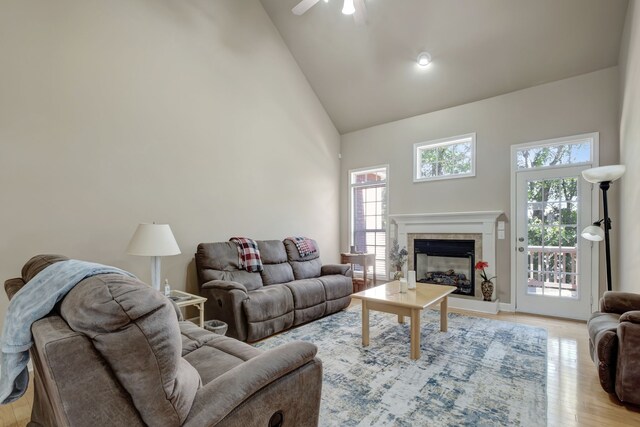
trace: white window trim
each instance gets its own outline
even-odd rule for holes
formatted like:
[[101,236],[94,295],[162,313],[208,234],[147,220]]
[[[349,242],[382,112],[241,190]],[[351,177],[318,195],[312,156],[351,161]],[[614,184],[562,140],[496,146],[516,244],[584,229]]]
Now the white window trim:
[[[521,171],[542,170],[551,168],[555,169],[567,167],[574,167],[578,166],[599,164],[599,132],[589,133],[557,138],[531,142],[523,143],[511,146],[511,161],[512,167],[517,172]],[[518,168],[517,161],[517,156],[518,152],[524,149],[537,148],[570,144],[574,144],[580,141],[586,141],[590,140],[591,147],[589,160],[585,162],[580,162],[557,165],[553,165],[528,168]]]
[[[422,142],[415,143],[413,146],[413,183],[452,179],[474,177],[476,174],[476,132],[472,133]],[[430,177],[418,178],[419,160],[417,153],[419,148],[427,147],[432,148],[443,146],[453,145],[461,140],[465,140],[466,139],[471,139],[471,168],[470,172],[462,174],[437,176],[435,177]]]
[[[387,266],[386,267],[388,276],[388,262],[389,240],[389,198],[390,168],[388,164],[384,164],[382,165],[377,165],[353,169],[348,170],[349,200],[349,219],[348,223],[349,243],[350,246],[354,244],[353,239],[353,226],[354,211],[353,188],[356,186],[364,186],[362,185],[353,184],[351,180],[352,174],[365,171],[381,169],[386,169],[386,178],[384,182],[386,187],[385,198],[385,202],[387,207],[387,211],[385,216],[386,220],[386,228],[385,226],[386,240]],[[374,182],[369,185],[376,185],[381,182]],[[355,272],[353,272],[355,278]]]

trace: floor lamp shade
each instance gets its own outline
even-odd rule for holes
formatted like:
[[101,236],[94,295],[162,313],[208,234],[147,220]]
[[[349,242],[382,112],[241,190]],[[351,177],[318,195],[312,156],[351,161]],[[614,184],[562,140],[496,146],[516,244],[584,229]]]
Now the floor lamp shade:
[[590,241],[600,241],[604,240],[604,232],[602,228],[598,225],[590,225],[585,228],[581,233],[582,237]]
[[160,257],[165,256],[177,255],[181,253],[177,243],[169,225],[167,224],[139,224],[127,248],[127,253],[131,255],[146,256],[151,256],[151,284],[155,289],[160,290]]
[[618,179],[625,173],[626,169],[625,165],[610,165],[588,169],[583,171],[582,174],[585,180],[591,183],[595,183],[608,182],[614,181]]

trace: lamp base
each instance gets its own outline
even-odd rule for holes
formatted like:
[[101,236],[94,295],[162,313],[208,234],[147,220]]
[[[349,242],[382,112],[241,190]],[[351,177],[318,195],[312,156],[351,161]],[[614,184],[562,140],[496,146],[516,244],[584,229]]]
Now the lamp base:
[[161,261],[159,256],[151,256],[151,286],[158,291],[160,291],[160,285],[161,265]]

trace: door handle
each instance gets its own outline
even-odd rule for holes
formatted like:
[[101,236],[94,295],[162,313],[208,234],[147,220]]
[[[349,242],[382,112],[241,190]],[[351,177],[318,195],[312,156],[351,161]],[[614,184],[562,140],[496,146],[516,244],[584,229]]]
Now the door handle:
[[524,237],[519,237],[518,240],[519,242],[523,242],[524,241]]
[[520,252],[524,252],[524,247],[519,247],[518,250]]

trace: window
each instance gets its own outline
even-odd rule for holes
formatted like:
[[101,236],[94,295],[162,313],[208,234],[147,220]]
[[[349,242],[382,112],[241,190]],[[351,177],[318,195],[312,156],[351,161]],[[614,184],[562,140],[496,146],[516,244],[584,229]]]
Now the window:
[[518,170],[571,165],[571,166],[592,163],[592,151],[594,136],[588,136],[583,138],[573,139],[556,140],[552,143],[548,144],[540,144],[523,148],[517,150],[516,155],[516,162]]
[[[375,269],[377,277],[386,277],[387,216],[387,165],[374,168],[350,171],[350,189],[351,221],[350,245],[354,246],[358,252],[375,253]],[[362,266],[356,266],[356,272],[362,272]]]
[[414,144],[414,182],[475,176],[475,133]]

